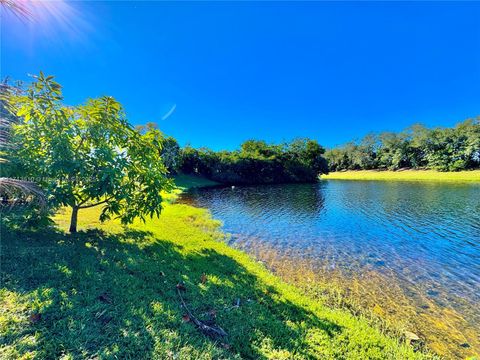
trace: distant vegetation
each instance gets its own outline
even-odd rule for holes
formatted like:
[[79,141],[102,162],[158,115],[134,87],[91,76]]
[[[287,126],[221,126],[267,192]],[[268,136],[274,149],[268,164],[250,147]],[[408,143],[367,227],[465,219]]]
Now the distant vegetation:
[[330,171],[383,169],[396,170],[403,168],[422,169],[432,169],[442,171],[455,171],[480,168],[480,116],[475,119],[468,119],[453,128],[427,128],[422,125],[415,125],[400,133],[388,132],[377,134],[373,133],[366,136],[361,140],[356,142],[350,142],[342,146],[328,150],[325,154]]
[[[220,151],[216,152],[206,148],[195,149],[189,146],[181,149],[172,138],[164,150],[164,160],[171,171],[202,176],[219,183],[236,184],[257,184],[303,182],[316,182],[320,174],[346,170],[375,170],[428,169],[446,172],[476,169],[480,168],[480,118],[468,119],[453,128],[439,128],[429,129],[422,125],[415,125],[400,133],[388,132],[377,134],[371,133],[359,141],[346,144],[326,151],[313,139],[297,139],[289,143],[279,144],[269,144],[264,141],[250,140],[243,143],[238,151]],[[425,177],[420,175],[419,180]]]
[[322,173],[328,173],[327,163],[323,155],[325,151],[315,140],[305,139],[297,139],[289,143],[279,144],[268,144],[264,141],[251,140],[244,142],[239,150],[214,152],[208,149],[195,149],[188,146],[182,149],[179,170],[184,173],[201,175],[211,180],[222,183],[235,184],[258,184],[304,182],[314,182],[318,180],[318,175]]
[[[249,140],[242,143],[239,150],[231,151],[214,151],[204,147],[196,149],[188,145],[181,148],[175,138],[164,135],[160,149],[162,161],[172,176],[178,173],[203,177],[212,182],[227,184],[259,184],[313,182],[317,181],[319,175],[328,173],[327,162],[323,156],[325,149],[314,140],[306,138],[299,138],[287,143],[277,144],[270,144],[261,140]],[[144,125],[136,126],[137,131],[143,133],[157,130],[157,124],[151,122]]]

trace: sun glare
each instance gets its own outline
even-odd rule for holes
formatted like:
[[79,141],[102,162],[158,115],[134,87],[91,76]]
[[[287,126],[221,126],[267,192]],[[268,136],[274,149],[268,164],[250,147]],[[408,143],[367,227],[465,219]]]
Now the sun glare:
[[7,10],[5,13],[7,17],[12,16],[27,23],[29,27],[29,36],[36,36],[40,35],[48,37],[50,40],[54,40],[58,34],[66,35],[70,38],[82,38],[86,31],[90,27],[84,19],[83,15],[77,4],[74,5],[70,2],[62,0],[39,1],[29,0],[2,0],[2,4]]

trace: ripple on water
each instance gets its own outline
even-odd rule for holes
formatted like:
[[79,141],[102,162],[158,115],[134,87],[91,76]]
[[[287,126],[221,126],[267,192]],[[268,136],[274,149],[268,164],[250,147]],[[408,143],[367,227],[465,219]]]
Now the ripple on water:
[[[457,357],[480,353],[480,314],[477,308],[480,302],[480,186],[476,184],[449,184],[394,182],[325,181],[318,184],[294,184],[265,186],[225,187],[197,189],[183,195],[183,199],[210,209],[214,217],[223,221],[225,231],[233,233],[230,242],[266,261],[270,266],[283,269],[286,277],[291,276],[294,267],[305,274],[308,269],[318,282],[336,278],[339,285],[348,288],[349,295],[363,298],[366,306],[378,308],[379,299],[383,298],[383,305],[394,309],[382,314],[395,313],[397,317],[403,316],[425,336],[434,350]],[[292,270],[286,270],[290,262]]]

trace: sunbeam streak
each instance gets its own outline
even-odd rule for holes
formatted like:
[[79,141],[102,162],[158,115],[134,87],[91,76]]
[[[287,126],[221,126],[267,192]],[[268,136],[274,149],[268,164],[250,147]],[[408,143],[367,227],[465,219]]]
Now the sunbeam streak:
[[92,28],[90,24],[91,18],[87,21],[83,12],[78,5],[62,0],[42,1],[22,0],[14,1],[10,0],[1,0],[2,8],[2,20],[5,20],[6,26],[10,27],[21,26],[22,36],[27,36],[31,41],[40,37],[48,39],[50,41],[54,41],[66,36],[69,41],[85,40],[88,33]]

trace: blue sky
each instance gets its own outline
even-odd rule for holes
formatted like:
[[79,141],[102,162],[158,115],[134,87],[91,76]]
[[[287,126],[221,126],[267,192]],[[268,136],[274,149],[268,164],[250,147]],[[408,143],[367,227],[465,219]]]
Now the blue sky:
[[64,87],[65,102],[76,105],[89,97],[112,95],[123,104],[131,123],[157,122],[163,131],[177,138],[180,142],[217,149],[233,149],[246,139],[257,138],[278,142],[296,137],[311,137],[328,147],[361,137],[369,131],[398,130],[417,122],[432,126],[450,126],[468,117],[480,115],[480,3],[318,2],[206,2],[185,3],[109,1],[105,2],[52,2],[46,8],[34,9],[37,19],[28,23],[3,12],[1,41],[1,75],[21,79],[40,70],[54,75]]

